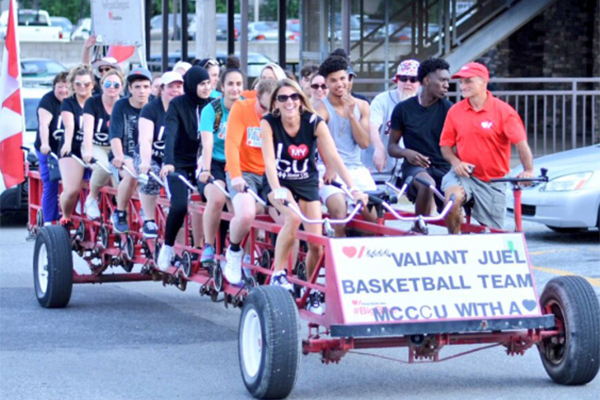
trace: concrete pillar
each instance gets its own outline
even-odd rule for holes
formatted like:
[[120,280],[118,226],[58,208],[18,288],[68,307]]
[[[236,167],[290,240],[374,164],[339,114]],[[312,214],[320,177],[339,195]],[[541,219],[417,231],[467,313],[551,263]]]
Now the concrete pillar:
[[196,49],[196,58],[199,59],[210,57],[214,58],[216,55],[216,0],[196,0]]

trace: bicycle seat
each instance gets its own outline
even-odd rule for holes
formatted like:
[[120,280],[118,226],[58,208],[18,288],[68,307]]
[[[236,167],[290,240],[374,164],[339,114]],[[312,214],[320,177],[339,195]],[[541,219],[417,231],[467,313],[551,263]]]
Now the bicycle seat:
[[390,197],[389,193],[385,190],[381,189],[376,189],[378,190],[368,191],[363,192],[369,196],[377,198],[383,201],[389,202],[390,198]]

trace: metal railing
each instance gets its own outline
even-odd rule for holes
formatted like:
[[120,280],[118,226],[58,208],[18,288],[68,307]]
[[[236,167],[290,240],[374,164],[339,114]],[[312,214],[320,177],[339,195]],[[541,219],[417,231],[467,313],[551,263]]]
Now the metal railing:
[[[491,78],[489,88],[496,97],[507,102],[519,113],[527,131],[529,144],[535,156],[539,156],[600,143],[600,78]],[[385,81],[381,79],[357,79],[353,90],[372,98],[378,93],[372,92],[361,92],[361,84],[375,85],[384,88]],[[462,100],[456,81],[452,81],[451,90],[448,94],[449,101],[456,102]]]

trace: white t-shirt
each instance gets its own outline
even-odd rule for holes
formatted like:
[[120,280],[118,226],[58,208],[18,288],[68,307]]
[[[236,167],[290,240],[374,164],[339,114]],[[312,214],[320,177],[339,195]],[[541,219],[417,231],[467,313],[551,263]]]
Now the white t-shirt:
[[[387,153],[387,148],[389,140],[389,133],[392,114],[395,106],[400,102],[398,92],[396,88],[382,93],[375,97],[370,106],[370,124],[375,124],[379,126],[380,137],[382,141],[386,155],[386,167],[382,173],[391,175],[398,161],[397,173],[398,172],[401,161],[395,158],[390,157]],[[373,173],[377,173],[373,160],[374,146],[370,145],[367,149],[363,150],[362,157],[363,164]],[[402,139],[399,146],[403,147]]]

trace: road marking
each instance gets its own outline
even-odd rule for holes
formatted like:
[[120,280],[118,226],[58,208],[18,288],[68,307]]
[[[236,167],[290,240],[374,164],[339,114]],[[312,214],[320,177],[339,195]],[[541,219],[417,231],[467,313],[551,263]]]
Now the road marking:
[[529,252],[530,255],[538,255],[551,253],[570,252],[580,252],[585,251],[600,252],[600,249],[594,249],[553,249]]
[[534,266],[533,265],[533,269],[548,273],[564,276],[579,276],[585,279],[592,285],[598,287],[600,287],[600,278],[593,278],[577,274],[559,269]]

